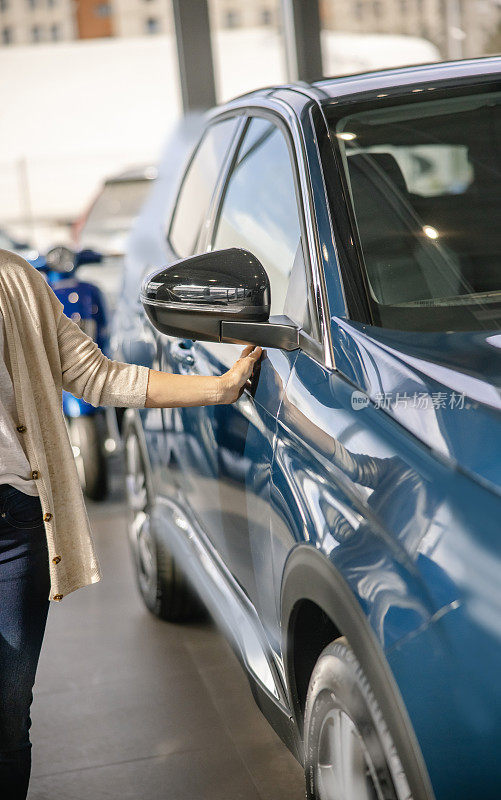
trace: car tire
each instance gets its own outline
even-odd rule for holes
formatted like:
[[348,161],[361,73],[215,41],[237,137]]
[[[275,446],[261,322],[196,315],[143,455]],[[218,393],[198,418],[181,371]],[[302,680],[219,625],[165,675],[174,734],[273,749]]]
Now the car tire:
[[148,482],[144,459],[138,437],[133,428],[125,429],[125,454],[126,490],[128,510],[128,531],[137,585],[143,601],[150,612],[161,619],[173,622],[185,621],[200,616],[202,608],[201,603],[192,591],[175,559],[159,535],[155,532],[151,523],[151,492]]
[[103,450],[103,430],[101,414],[94,414],[89,416],[83,416],[67,419],[68,432],[73,451],[82,490],[86,497],[96,502],[104,500],[107,496],[108,488],[107,459]]
[[305,760],[306,796],[311,800],[413,800],[398,753],[368,679],[345,638],[341,637],[333,642],[323,651],[316,664],[311,677],[307,695],[305,715]]

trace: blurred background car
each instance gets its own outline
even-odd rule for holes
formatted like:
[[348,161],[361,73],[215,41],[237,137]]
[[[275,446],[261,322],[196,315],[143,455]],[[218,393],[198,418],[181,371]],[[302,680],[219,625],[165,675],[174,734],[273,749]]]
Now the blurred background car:
[[91,247],[105,256],[123,256],[131,227],[138,214],[150,188],[151,182],[157,175],[157,168],[151,165],[128,170],[107,179],[88,210],[75,224],[73,232],[76,246],[80,249]]
[[75,224],[72,231],[76,249],[80,250],[89,248],[97,251],[102,255],[103,259],[99,269],[82,265],[79,271],[80,280],[91,280],[106,296],[110,312],[113,312],[123,273],[123,259],[127,246],[128,236],[157,175],[157,168],[151,165],[128,170],[106,179],[96,197],[87,211]]

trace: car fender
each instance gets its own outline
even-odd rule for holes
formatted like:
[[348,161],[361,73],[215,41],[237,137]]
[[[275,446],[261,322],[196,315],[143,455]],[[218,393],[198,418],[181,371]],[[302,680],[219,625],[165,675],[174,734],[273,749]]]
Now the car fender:
[[430,800],[434,797],[429,778],[419,746],[397,685],[394,679],[381,647],[369,625],[360,605],[346,581],[326,556],[310,545],[300,544],[291,552],[284,570],[281,594],[281,615],[286,678],[293,711],[298,727],[302,727],[299,704],[296,688],[292,652],[294,637],[295,615],[300,603],[307,600],[318,606],[348,640],[368,679],[381,709],[402,761],[414,800]]

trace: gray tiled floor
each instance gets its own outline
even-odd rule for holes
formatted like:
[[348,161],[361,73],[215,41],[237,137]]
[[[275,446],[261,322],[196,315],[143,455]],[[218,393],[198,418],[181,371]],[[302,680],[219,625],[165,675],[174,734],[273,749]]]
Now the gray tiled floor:
[[29,800],[130,800],[299,800],[304,797],[301,769],[256,709],[243,673],[227,644],[208,622],[176,627],[154,619],[143,607],[135,589],[125,534],[123,506],[116,491],[114,501],[89,508],[104,577],[98,585],[81,589],[50,609],[46,639],[40,663],[32,716],[33,768]]

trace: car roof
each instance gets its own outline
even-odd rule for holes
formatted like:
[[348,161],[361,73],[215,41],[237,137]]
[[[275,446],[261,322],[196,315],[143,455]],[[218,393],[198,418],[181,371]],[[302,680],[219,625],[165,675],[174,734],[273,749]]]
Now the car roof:
[[501,74],[501,56],[484,56],[476,58],[438,62],[429,62],[421,64],[373,70],[330,78],[324,78],[311,84],[312,89],[320,93],[323,99],[334,98],[344,95],[367,91],[369,89],[401,86],[455,79],[473,80],[481,76],[497,75]]
[[216,109],[218,113],[225,108],[245,105],[245,102],[261,102],[286,88],[308,96],[320,103],[328,103],[349,95],[361,94],[387,88],[410,87],[416,88],[418,84],[455,80],[467,83],[479,78],[499,75],[501,71],[501,56],[482,56],[482,57],[449,61],[431,62],[370,70],[344,75],[323,78],[310,83],[299,81],[287,84],[269,86],[251,91],[234,98]]

